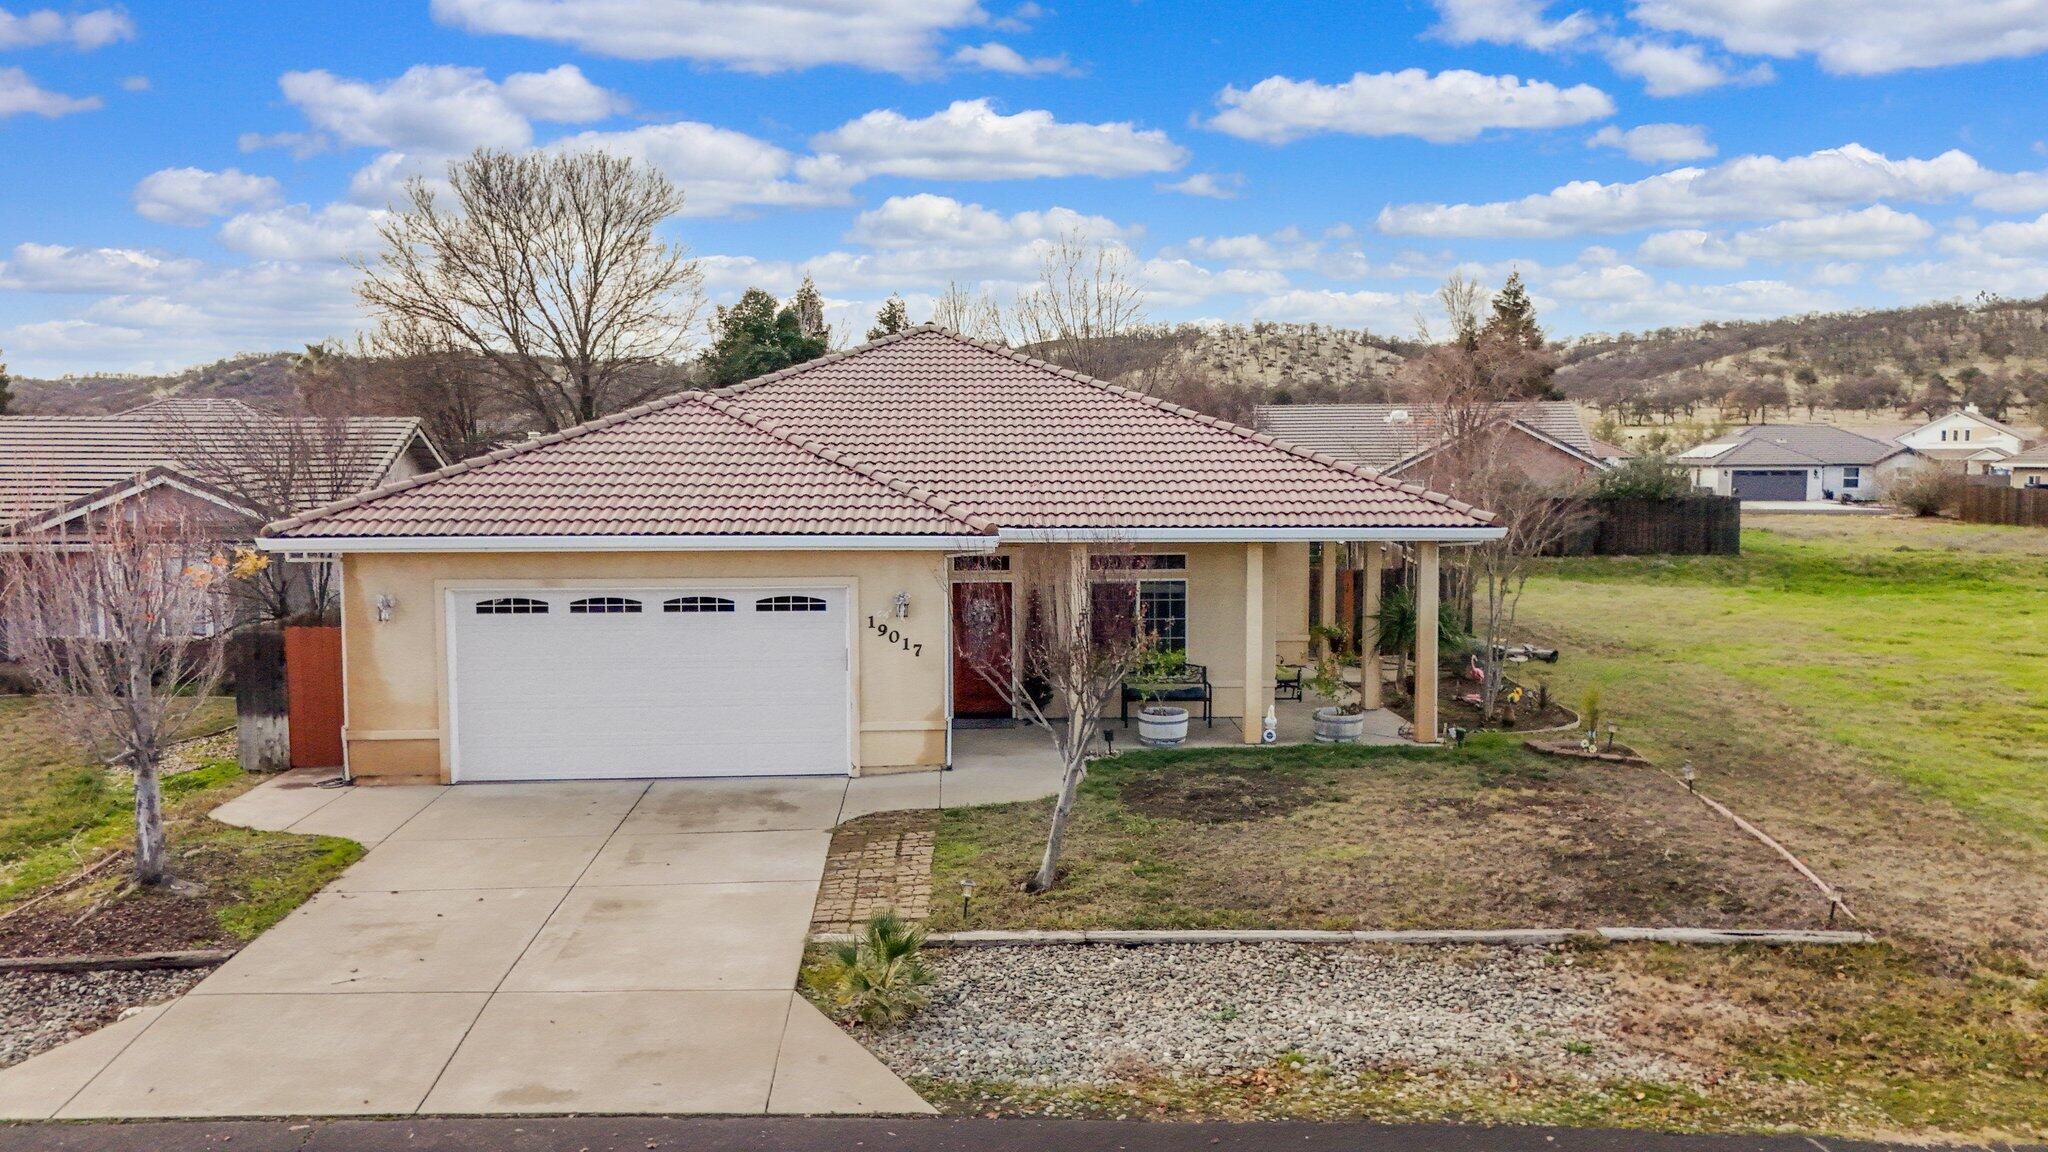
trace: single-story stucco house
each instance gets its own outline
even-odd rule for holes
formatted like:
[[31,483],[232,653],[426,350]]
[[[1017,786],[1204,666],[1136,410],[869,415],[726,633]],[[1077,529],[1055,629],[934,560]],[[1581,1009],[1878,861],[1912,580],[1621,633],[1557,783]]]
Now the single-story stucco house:
[[[1500,537],[1491,515],[1449,497],[953,332],[925,326],[729,388],[675,395],[268,526],[265,547],[341,558],[347,768],[356,780],[437,781],[892,772],[945,767],[955,718],[1001,709],[976,679],[956,672],[955,644],[1012,645],[1028,623],[1004,576],[1025,551],[1111,539],[1142,554],[1097,578],[1130,582],[1154,626],[1210,671],[1217,717],[1262,717],[1273,696],[1276,662],[1307,654],[1311,541],[1412,548],[1424,594],[1433,601],[1440,548]],[[1436,737],[1435,629],[1424,635],[1416,732]],[[961,619],[988,620],[988,599],[1008,607],[996,628],[961,629]]]
[[1721,496],[1733,496],[1746,501],[1832,501],[1867,502],[1877,500],[1885,482],[1916,459],[1913,449],[1823,424],[1761,424],[1740,429],[1681,452],[1675,460],[1689,469],[1695,486]]
[[2048,488],[2048,443],[2013,455],[2004,461],[2002,467],[2013,488]]

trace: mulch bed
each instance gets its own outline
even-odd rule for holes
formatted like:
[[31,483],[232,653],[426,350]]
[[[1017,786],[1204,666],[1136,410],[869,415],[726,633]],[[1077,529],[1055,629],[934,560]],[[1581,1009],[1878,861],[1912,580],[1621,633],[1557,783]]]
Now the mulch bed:
[[1557,739],[1553,740],[1529,739],[1524,741],[1525,747],[1543,754],[1640,766],[1649,766],[1652,762],[1627,745],[1619,743],[1601,743],[1595,751],[1589,751],[1582,747],[1576,739]]
[[[216,910],[235,902],[238,896],[226,885],[208,881],[226,871],[226,861],[218,851],[179,857],[174,846],[171,867],[183,890],[164,888],[135,889],[99,905],[105,889],[98,883],[0,919],[0,957],[79,955],[121,955],[225,947],[238,944],[222,929]],[[131,862],[125,854],[100,873],[110,878],[126,877]]]
[[[1524,684],[1525,696],[1522,704],[1511,709],[1503,698],[1496,720],[1491,723],[1486,722],[1481,709],[1462,698],[1479,690],[1479,684],[1455,675],[1440,678],[1438,696],[1439,719],[1441,723],[1471,730],[1499,730],[1522,731],[1549,729],[1577,722],[1577,715],[1553,698],[1540,710],[1536,705],[1536,690]],[[1413,720],[1412,700],[1401,700],[1394,709],[1405,718]]]

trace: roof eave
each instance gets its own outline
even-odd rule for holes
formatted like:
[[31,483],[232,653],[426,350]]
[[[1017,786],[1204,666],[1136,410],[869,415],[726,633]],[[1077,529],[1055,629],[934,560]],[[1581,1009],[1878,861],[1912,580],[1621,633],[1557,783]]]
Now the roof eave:
[[258,536],[257,547],[274,552],[367,553],[468,553],[779,551],[990,551],[1000,544],[996,535],[789,534],[785,535],[647,535],[304,536]]
[[1507,528],[1489,525],[1462,526],[1208,527],[1160,527],[1138,528],[1090,527],[1005,528],[999,533],[1004,543],[1159,543],[1396,541],[1401,542],[1477,543],[1505,537]]

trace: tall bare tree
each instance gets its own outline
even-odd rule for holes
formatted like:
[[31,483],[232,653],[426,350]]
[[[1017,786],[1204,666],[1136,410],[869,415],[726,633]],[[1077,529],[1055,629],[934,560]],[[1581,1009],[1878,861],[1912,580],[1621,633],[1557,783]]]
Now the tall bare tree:
[[1536,559],[1555,552],[1561,544],[1584,529],[1594,514],[1579,485],[1549,486],[1536,483],[1487,442],[1505,435],[1499,428],[1485,433],[1463,455],[1473,471],[1460,496],[1496,514],[1496,523],[1506,528],[1506,536],[1477,543],[1464,551],[1465,580],[1476,600],[1473,629],[1482,680],[1480,693],[1482,713],[1489,722],[1495,719],[1505,684],[1505,648],[1513,632],[1519,604]]
[[1015,343],[1056,364],[1106,379],[1120,370],[1118,342],[1145,324],[1144,294],[1131,277],[1132,254],[1122,245],[1097,241],[1078,229],[1057,240],[1042,253],[1037,281],[1017,295],[1010,312]]
[[414,321],[387,317],[371,331],[359,337],[352,351],[338,361],[334,373],[363,414],[411,416],[417,418],[430,438],[452,462],[499,448],[507,433],[506,407],[491,383],[492,368],[481,357],[452,343],[445,331]]
[[691,349],[702,305],[701,272],[682,247],[662,240],[656,230],[682,208],[683,194],[660,171],[602,152],[521,154],[480,150],[448,169],[455,205],[445,207],[433,184],[416,179],[407,186],[407,207],[381,227],[385,250],[374,263],[362,265],[357,294],[378,319],[420,325],[487,364],[504,396],[541,428],[553,431],[617,411],[657,393],[674,379],[662,370]]
[[[299,398],[283,412],[269,412],[241,406],[195,414],[174,409],[164,417],[181,470],[254,513],[257,522],[238,526],[250,534],[265,523],[356,494],[373,484],[382,471],[384,446],[365,421],[346,415],[355,404],[302,386]],[[224,585],[230,597],[242,601],[262,619],[284,620],[303,615],[324,617],[334,609],[338,576],[333,564],[273,562],[269,556],[243,549],[237,567],[238,577]],[[321,372],[329,371],[338,353],[327,352]]]
[[935,301],[931,322],[974,339],[1001,342],[1004,338],[1002,310],[993,297],[986,292],[971,292],[956,281],[950,279],[947,286]]
[[964,662],[1011,706],[1014,712],[1049,734],[1063,765],[1063,775],[1040,865],[1026,889],[1042,893],[1055,883],[1060,852],[1092,746],[1109,706],[1120,699],[1120,687],[1142,653],[1141,628],[1135,618],[1098,619],[1095,590],[1116,571],[1114,558],[1129,551],[1108,541],[1022,548],[1012,559],[1012,594],[1024,606],[1026,622],[1014,661],[992,659],[968,638],[1005,626],[989,614],[998,610],[988,601],[976,601],[966,614],[956,649]]
[[181,736],[194,712],[216,688],[223,672],[222,634],[230,615],[219,589],[230,575],[230,564],[213,534],[192,519],[134,509],[105,516],[60,533],[11,537],[0,549],[0,627],[5,627],[13,656],[53,709],[64,730],[95,755],[134,774],[135,880],[151,885],[165,878],[166,852],[160,768],[165,749]]

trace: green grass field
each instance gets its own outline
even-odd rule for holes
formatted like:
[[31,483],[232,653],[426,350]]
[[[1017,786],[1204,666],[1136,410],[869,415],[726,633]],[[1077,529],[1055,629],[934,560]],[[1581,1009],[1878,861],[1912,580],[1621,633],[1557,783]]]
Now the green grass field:
[[[1742,557],[1565,561],[1531,582],[1520,620],[1527,629],[1561,640],[1568,652],[1557,681],[1575,703],[1586,686],[1599,686],[1607,713],[1627,729],[1624,738],[1667,756],[1711,756],[1716,744],[1696,723],[1699,716],[1745,709],[1715,709],[1711,697],[1734,703],[1756,697],[1769,709],[1749,726],[1789,748],[1810,738],[1833,747],[1845,761],[1893,776],[2001,831],[2048,843],[2048,532],[1936,522],[1857,517],[1752,517]],[[1699,763],[1701,771],[1739,771],[1740,765]]]

